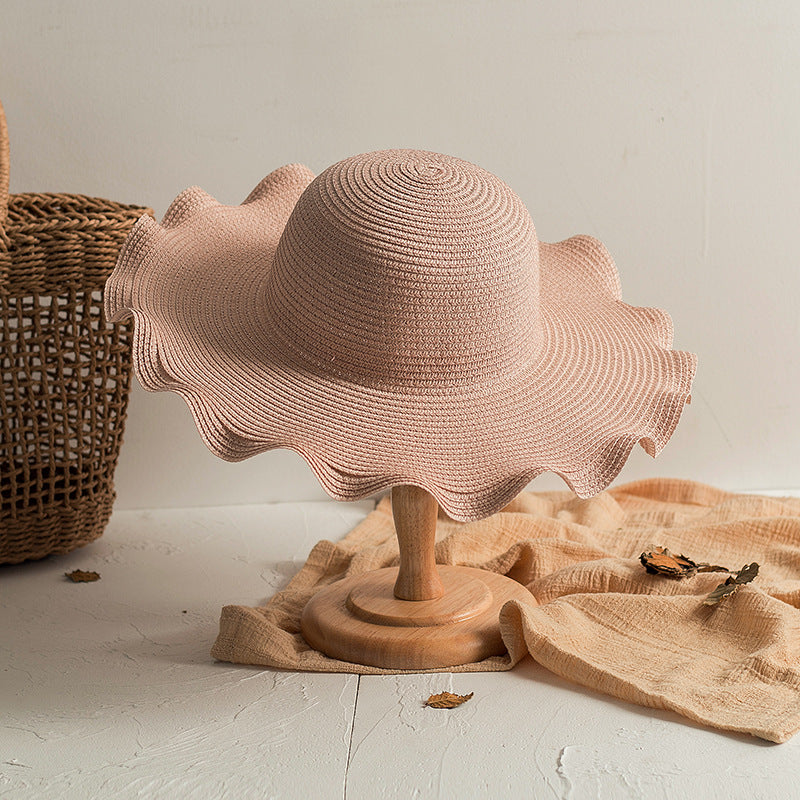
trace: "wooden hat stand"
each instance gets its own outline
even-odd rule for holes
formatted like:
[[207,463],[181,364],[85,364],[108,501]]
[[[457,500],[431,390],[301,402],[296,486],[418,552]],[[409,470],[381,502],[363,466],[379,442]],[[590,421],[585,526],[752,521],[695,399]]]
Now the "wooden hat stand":
[[474,568],[436,565],[434,552],[438,503],[430,493],[416,486],[403,485],[392,488],[392,507],[400,554],[399,567],[382,569],[338,581],[314,595],[305,607],[301,622],[302,633],[309,645],[331,657],[350,662],[390,669],[424,670],[448,667],[474,662],[506,652],[499,630],[499,610],[510,599],[531,602],[530,593],[519,583],[502,575]]

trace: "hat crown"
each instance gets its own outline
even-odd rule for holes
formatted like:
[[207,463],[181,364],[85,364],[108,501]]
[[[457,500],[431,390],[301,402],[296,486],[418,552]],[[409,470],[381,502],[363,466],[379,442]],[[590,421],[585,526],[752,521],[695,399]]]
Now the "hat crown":
[[416,150],[387,150],[351,157],[329,167],[310,183],[297,202],[280,239],[267,287],[268,321],[287,358],[302,367],[372,386],[444,387],[482,381],[515,373],[529,363],[539,338],[538,244],[531,216],[518,196],[499,178],[473,164],[451,156]]

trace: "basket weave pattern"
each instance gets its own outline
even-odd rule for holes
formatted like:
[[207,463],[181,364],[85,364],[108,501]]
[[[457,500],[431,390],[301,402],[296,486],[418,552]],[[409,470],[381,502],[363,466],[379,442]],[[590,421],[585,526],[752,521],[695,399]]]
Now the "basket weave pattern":
[[115,263],[117,254],[134,221],[150,209],[95,198],[63,194],[8,194],[8,138],[0,106],[0,371],[3,375],[0,396],[0,563],[14,563],[69,551],[100,537],[109,519],[115,495],[113,477],[123,433],[131,374],[129,331],[125,325],[107,326],[102,303],[102,288]]

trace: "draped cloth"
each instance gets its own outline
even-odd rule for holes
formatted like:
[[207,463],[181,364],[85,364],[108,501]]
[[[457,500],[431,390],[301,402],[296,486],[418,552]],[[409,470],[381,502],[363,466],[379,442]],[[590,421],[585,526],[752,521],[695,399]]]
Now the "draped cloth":
[[[603,693],[644,706],[671,710],[711,727],[747,733],[775,742],[787,741],[800,727],[800,499],[731,493],[689,480],[649,479],[621,485],[581,501],[571,491],[523,492],[500,512],[474,523],[455,522],[440,511],[437,527],[436,562],[464,565],[502,573],[528,587],[531,602],[510,601],[500,611],[500,624],[508,654],[436,672],[507,671],[528,653],[541,665],[564,678]],[[212,656],[222,661],[298,670],[378,674],[400,672],[334,660],[308,647],[300,632],[300,615],[312,594],[340,578],[399,563],[389,495],[340,542],[320,541],[298,574],[263,607],[225,606]],[[727,576],[719,573],[703,573],[679,580],[648,573],[639,561],[640,554],[655,545],[736,571],[751,561],[761,565],[757,578],[714,606],[704,605],[704,597]]]

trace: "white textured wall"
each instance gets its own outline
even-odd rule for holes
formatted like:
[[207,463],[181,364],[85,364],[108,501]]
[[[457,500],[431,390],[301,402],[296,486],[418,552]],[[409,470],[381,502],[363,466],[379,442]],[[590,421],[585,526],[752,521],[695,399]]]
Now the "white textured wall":
[[[655,462],[637,448],[619,481],[654,475],[677,475],[735,488],[800,488],[800,385],[797,234],[800,206],[800,7],[795,0],[544,2],[428,0],[305,2],[115,2],[0,0],[0,90],[12,136],[12,191],[63,190],[150,204],[160,216],[176,193],[195,182],[228,204],[240,202],[261,177],[283,163],[301,160],[317,172],[348,154],[389,147],[416,147],[447,152],[478,163],[506,180],[526,202],[542,239],[551,241],[586,232],[604,240],[617,260],[627,302],[666,307],[674,317],[677,347],[697,351],[700,361],[693,401],[670,445]],[[299,456],[280,450],[234,465],[217,460],[202,445],[187,410],[178,396],[148,394],[137,388],[132,397],[126,441],[117,475],[118,505],[124,507],[199,505],[322,497],[321,490]],[[561,486],[553,475],[537,479],[535,487]]]

